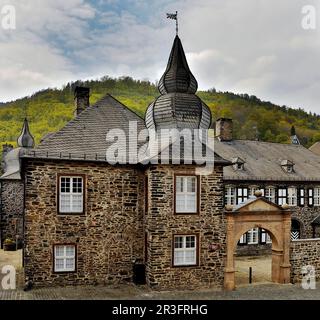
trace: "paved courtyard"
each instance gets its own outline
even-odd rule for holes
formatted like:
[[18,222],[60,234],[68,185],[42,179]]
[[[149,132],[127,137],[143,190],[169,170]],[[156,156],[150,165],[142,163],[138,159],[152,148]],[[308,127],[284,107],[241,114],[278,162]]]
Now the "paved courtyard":
[[183,291],[159,292],[152,291],[144,286],[139,286],[129,285],[113,287],[78,287],[50,288],[34,289],[28,292],[24,292],[23,290],[7,291],[0,290],[0,300],[191,300],[267,300],[320,300],[320,282],[315,290],[303,290],[300,285],[287,285],[267,284],[243,286],[232,292],[227,292],[219,290]]
[[[269,256],[256,258],[252,257],[245,257],[237,258],[236,263],[237,275],[236,273],[237,285],[237,290],[230,292],[218,290],[182,291],[173,291],[159,292],[153,291],[145,286],[136,286],[132,284],[109,287],[93,286],[53,288],[38,288],[27,292],[23,291],[23,286],[21,260],[21,251],[15,252],[5,252],[0,249],[0,271],[3,265],[12,264],[18,269],[18,281],[17,290],[2,290],[0,287],[0,300],[130,300],[153,300],[157,299],[162,300],[187,300],[191,299],[198,300],[261,300],[265,299],[278,300],[288,299],[299,300],[309,299],[320,300],[320,282],[315,290],[304,290],[299,284],[280,285],[267,282],[270,278],[271,261]],[[254,284],[248,285],[248,267],[253,266]]]
[[270,254],[265,256],[252,256],[236,257],[235,260],[236,276],[235,274],[236,282],[236,286],[249,285],[249,268],[252,267],[252,284],[263,283],[271,283],[271,266],[272,258]]

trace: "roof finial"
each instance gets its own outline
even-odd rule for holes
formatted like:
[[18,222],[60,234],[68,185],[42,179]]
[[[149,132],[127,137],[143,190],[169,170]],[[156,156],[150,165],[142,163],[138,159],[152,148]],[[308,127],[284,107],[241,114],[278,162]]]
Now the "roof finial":
[[24,121],[23,127],[20,135],[17,141],[18,147],[27,148],[33,148],[35,144],[34,139],[30,132],[29,126],[27,118],[25,118]]
[[175,14],[169,13],[167,13],[167,18],[169,19],[176,20],[176,34],[178,37],[178,12],[177,10]]

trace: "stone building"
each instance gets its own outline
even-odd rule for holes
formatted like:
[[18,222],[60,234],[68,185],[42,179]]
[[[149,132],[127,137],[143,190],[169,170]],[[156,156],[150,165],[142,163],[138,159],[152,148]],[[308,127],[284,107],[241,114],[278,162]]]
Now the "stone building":
[[[57,133],[48,137],[38,146],[22,157],[24,174],[26,180],[25,197],[24,262],[26,278],[35,285],[96,284],[106,284],[130,281],[138,276],[133,272],[144,264],[147,283],[154,288],[175,288],[222,287],[224,279],[224,264],[226,245],[226,226],[223,211],[223,167],[231,163],[213,153],[195,133],[198,129],[206,134],[211,124],[211,114],[209,108],[196,96],[197,82],[189,69],[181,42],[178,35],[174,41],[167,68],[159,84],[160,96],[148,108],[145,121],[112,97],[108,95],[94,105],[89,107],[89,90],[78,87],[75,91],[76,117]],[[174,129],[178,132],[189,128],[192,134],[181,146],[179,137],[179,156],[181,151],[184,156],[181,160],[174,148],[175,135],[168,145],[155,143],[165,129]],[[155,131],[156,137],[139,145],[142,151],[138,156],[131,150],[132,138],[137,138],[134,129],[139,133],[143,130]],[[113,129],[120,130],[125,134],[121,138],[121,150],[115,150],[118,157],[115,162],[109,152],[112,145],[107,137]],[[215,166],[209,174],[202,175],[198,172],[204,165],[197,160],[205,154]],[[187,158],[187,151],[199,141],[201,145],[201,154],[192,152]]]
[[25,119],[21,133],[17,141],[18,147],[14,149],[12,145],[3,145],[2,162],[2,170],[3,174],[0,178],[0,235],[1,249],[5,239],[16,241],[18,247],[22,247],[23,237],[23,224],[24,202],[24,181],[21,169],[21,156],[29,149],[34,147],[34,140],[30,132],[27,119]]
[[[269,143],[260,141],[240,140],[233,139],[233,124],[231,119],[217,119],[216,124],[217,137],[215,143],[215,151],[224,158],[230,160],[233,165],[224,168],[225,200],[226,205],[238,205],[246,201],[254,195],[255,191],[260,190],[266,199],[279,205],[288,204],[292,212],[292,224],[291,239],[319,238],[320,232],[319,226],[320,220],[320,167],[319,156],[302,146],[296,136],[292,136],[292,144]],[[263,230],[256,228],[243,235],[239,241],[238,254],[257,254],[267,250],[270,246],[271,240],[267,233]]]
[[[233,139],[231,119],[216,120],[216,138],[213,145],[208,133],[212,120],[210,109],[196,96],[197,82],[189,68],[181,42],[178,35],[174,41],[166,70],[159,83],[160,96],[149,106],[144,120],[109,94],[90,107],[90,92],[88,88],[77,87],[75,91],[75,117],[61,130],[45,137],[36,148],[32,148],[34,143],[26,120],[18,149],[8,151],[5,157],[6,168],[2,181],[2,208],[1,217],[5,217],[1,234],[19,235],[24,241],[23,260],[26,279],[35,286],[90,284],[113,284],[126,281],[145,282],[154,289],[180,289],[222,287],[226,282],[229,289],[234,286],[233,249],[226,235],[231,234],[234,224],[228,225],[228,219],[232,221],[254,203],[271,210],[281,224],[273,227],[275,231],[272,236],[263,229],[250,229],[239,241],[250,253],[249,244],[262,249],[272,240],[275,257],[274,279],[289,279],[279,271],[291,266],[280,259],[288,259],[288,235],[281,236],[280,227],[290,230],[288,220],[289,212],[280,206],[288,203],[294,211],[292,236],[300,238],[318,236],[318,207],[320,203],[320,158],[298,144],[284,145]],[[20,194],[22,201],[24,192],[24,200],[12,214],[8,208],[14,209],[12,194]],[[14,231],[7,229],[17,216],[22,227]],[[256,190],[262,190],[264,199],[250,199]],[[300,265],[300,257],[293,248],[295,256],[294,265],[297,270]],[[247,221],[245,225],[238,225],[238,230],[253,225]],[[233,211],[225,212],[225,205],[233,205]],[[14,183],[20,187],[13,193]]]

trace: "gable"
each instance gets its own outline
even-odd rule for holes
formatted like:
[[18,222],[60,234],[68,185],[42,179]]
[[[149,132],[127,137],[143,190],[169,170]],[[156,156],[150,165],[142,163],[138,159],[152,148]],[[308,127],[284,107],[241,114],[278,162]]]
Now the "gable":
[[256,211],[283,211],[283,209],[279,206],[271,202],[270,202],[264,198],[257,198],[257,199],[249,201],[243,204],[242,206],[238,207],[237,211],[241,212]]

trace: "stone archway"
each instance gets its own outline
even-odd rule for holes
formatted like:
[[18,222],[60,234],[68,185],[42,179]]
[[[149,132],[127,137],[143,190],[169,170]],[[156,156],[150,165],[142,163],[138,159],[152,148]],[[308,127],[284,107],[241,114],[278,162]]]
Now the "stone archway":
[[290,243],[291,221],[291,212],[285,207],[281,207],[272,203],[261,197],[257,197],[249,200],[238,207],[232,208],[227,207],[225,212],[227,219],[227,258],[225,272],[224,286],[226,290],[235,290],[235,266],[234,255],[237,244],[242,234],[253,228],[263,228],[270,234],[272,241],[272,282],[285,284],[290,282]]

